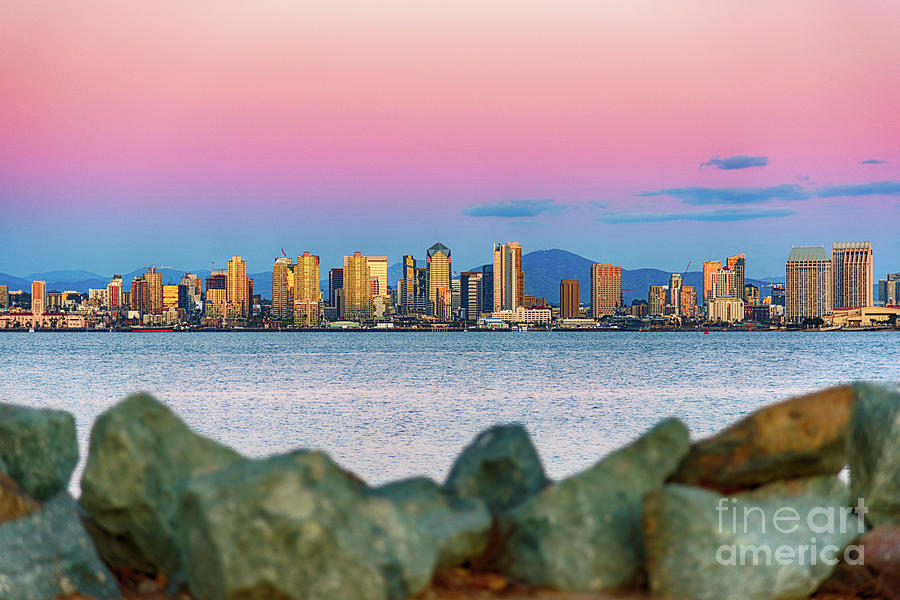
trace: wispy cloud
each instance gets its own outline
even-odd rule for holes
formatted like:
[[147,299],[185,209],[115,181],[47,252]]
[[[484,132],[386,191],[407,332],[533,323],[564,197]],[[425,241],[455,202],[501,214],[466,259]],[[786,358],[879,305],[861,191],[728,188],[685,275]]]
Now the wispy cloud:
[[754,167],[762,167],[768,165],[769,160],[767,156],[753,156],[742,154],[724,158],[717,155],[705,162],[701,163],[700,168],[710,167],[722,170],[731,170],[744,169]]
[[794,215],[795,211],[785,208],[771,208],[769,209],[716,209],[703,211],[683,212],[630,212],[608,213],[597,217],[599,221],[612,224],[664,222],[677,221],[693,221],[716,222],[741,221],[768,218],[780,218]]
[[886,160],[876,159],[872,158],[874,159],[869,159],[861,161],[857,164],[864,165],[884,165],[891,164]]
[[887,195],[891,196],[900,195],[900,181],[881,181],[862,184],[831,185],[818,188],[815,193],[819,197],[825,198],[840,197],[856,197],[874,195]]
[[544,214],[551,215],[560,214],[566,212],[567,206],[557,203],[552,199],[512,199],[473,206],[463,210],[462,214],[474,217],[490,217],[513,218],[533,217]]
[[774,186],[758,187],[725,187],[721,188],[694,186],[671,188],[641,192],[636,195],[642,197],[667,196],[681,199],[685,204],[694,205],[737,204],[750,204],[766,202],[773,200],[799,200],[811,198],[810,191],[798,184],[783,184]]

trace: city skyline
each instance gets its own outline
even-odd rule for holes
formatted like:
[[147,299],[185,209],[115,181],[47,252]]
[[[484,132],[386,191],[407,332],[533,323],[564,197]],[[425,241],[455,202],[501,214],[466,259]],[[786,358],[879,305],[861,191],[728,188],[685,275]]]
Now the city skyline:
[[87,2],[67,8],[31,2],[4,7],[0,27],[0,80],[5,83],[0,99],[0,203],[4,249],[2,270],[19,275],[53,269],[83,268],[103,273],[155,261],[198,270],[208,260],[240,252],[251,270],[262,270],[285,244],[293,255],[312,248],[331,269],[349,246],[373,255],[399,257],[439,239],[455,250],[454,264],[466,269],[484,263],[480,249],[499,239],[517,239],[527,248],[565,247],[577,254],[631,268],[651,266],[678,273],[689,258],[746,252],[755,258],[750,276],[769,277],[780,273],[786,248],[844,239],[869,239],[877,249],[875,272],[897,271],[900,243],[889,218],[900,213],[900,90],[896,85],[900,56],[893,25],[900,20],[900,7],[889,2],[860,8],[824,2],[762,3],[573,3],[562,6],[465,3],[427,7],[398,1],[358,7],[352,17],[337,8],[268,1],[255,6],[133,7]]

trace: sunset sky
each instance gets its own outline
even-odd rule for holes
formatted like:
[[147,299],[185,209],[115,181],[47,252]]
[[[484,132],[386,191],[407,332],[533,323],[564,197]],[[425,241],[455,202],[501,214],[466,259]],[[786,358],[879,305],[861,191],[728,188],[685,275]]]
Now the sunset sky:
[[269,269],[283,247],[290,256],[310,250],[329,268],[355,250],[396,260],[440,240],[451,247],[457,271],[486,262],[492,241],[520,240],[527,250],[556,247],[629,268],[649,266],[680,272],[686,264],[746,251],[750,277],[780,275],[791,245],[827,245],[837,241],[872,240],[877,278],[900,269],[900,2],[808,2],[265,2],[225,2],[4,2],[0,12],[0,272],[17,274],[78,267],[108,275],[155,263],[197,270],[240,254],[251,272]]

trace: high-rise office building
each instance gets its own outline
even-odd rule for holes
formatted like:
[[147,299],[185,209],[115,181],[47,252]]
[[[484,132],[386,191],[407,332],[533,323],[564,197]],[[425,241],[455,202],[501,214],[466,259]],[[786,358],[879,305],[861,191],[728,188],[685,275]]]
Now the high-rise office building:
[[226,316],[231,316],[243,318],[249,314],[250,310],[250,282],[247,276],[246,262],[239,256],[234,256],[227,262],[227,275],[226,282],[227,302],[228,306]]
[[[594,263],[591,267],[590,275],[591,287],[591,305],[592,315],[595,319],[605,315],[614,315],[617,308],[622,304],[621,267],[603,263]],[[663,300],[663,307],[666,301],[665,296]]]
[[124,290],[123,281],[121,275],[115,274],[111,279],[106,288],[106,304],[109,310],[118,310],[123,307],[124,295]]
[[482,272],[481,290],[482,288],[481,308],[480,312],[485,313],[492,312],[494,307],[494,291],[493,268],[493,264],[482,265],[481,274]]
[[760,304],[760,292],[758,287],[752,284],[745,284],[744,287],[743,299],[746,305],[751,305],[751,306]]
[[428,277],[427,268],[423,267],[417,267],[416,272],[416,276],[418,287],[418,294],[416,297],[416,312],[422,314],[426,314],[428,310]]
[[[722,297],[733,297],[736,287],[736,271],[727,267],[723,267],[714,273],[713,286],[713,294],[711,299]],[[737,296],[739,300],[743,294]]]
[[870,242],[839,242],[833,244],[831,260],[832,288],[832,308],[859,308],[873,305],[873,250]]
[[162,311],[165,312],[174,309],[188,310],[188,290],[187,286],[179,284],[163,284],[162,289],[163,302]]
[[43,315],[47,310],[47,286],[46,281],[38,280],[32,282],[31,294],[32,296],[31,310],[32,314],[36,316]]
[[794,324],[800,323],[806,318],[816,318],[832,312],[832,283],[831,262],[824,247],[793,247],[785,264],[785,321]]
[[372,315],[372,297],[370,291],[370,276],[366,257],[359,252],[355,252],[353,256],[343,256],[343,318],[350,320],[361,321],[370,319]]
[[222,318],[225,314],[225,307],[227,303],[227,270],[219,270],[217,271],[212,271],[206,282],[207,287],[204,312],[208,318]]
[[579,287],[579,279],[563,279],[560,283],[560,318],[568,319],[573,318],[578,318],[580,314]]
[[329,305],[336,309],[336,314],[341,316],[342,312],[341,300],[343,285],[343,268],[333,268],[329,270],[329,292],[328,299]]
[[428,295],[427,299],[429,310],[429,314],[436,315],[435,304],[437,300],[437,288],[450,288],[450,282],[452,271],[452,266],[451,250],[439,241],[427,249],[426,253],[427,271],[427,285]]
[[185,273],[180,282],[182,285],[186,286],[189,302],[189,309],[193,311],[199,311],[202,307],[202,289],[201,280],[198,275],[191,273]]
[[468,321],[476,321],[481,313],[484,312],[482,307],[483,287],[483,273],[480,271],[467,271],[460,274],[460,297],[461,319]]
[[698,313],[697,296],[696,291],[693,286],[686,286],[682,285],[680,293],[680,297],[679,314],[684,317],[695,317]]
[[452,319],[452,292],[450,288],[446,287],[438,287],[436,291],[435,317],[438,321],[445,322],[450,322]]
[[148,312],[155,314],[161,314],[163,306],[162,297],[162,273],[157,271],[153,266],[148,268],[144,278],[147,284]]
[[144,275],[133,278],[130,291],[130,304],[131,310],[143,314],[149,312],[148,286]]
[[514,310],[520,306],[524,306],[524,274],[522,270],[522,246],[516,242],[509,242],[505,244],[494,244],[493,251],[493,313],[505,310]]
[[649,287],[648,298],[648,314],[651,316],[665,316],[668,293],[668,286],[653,285]]
[[728,291],[727,295],[740,299],[743,297],[743,293],[745,281],[746,259],[746,255],[742,253],[734,256],[729,256],[726,261],[727,267],[734,272],[734,282],[731,289]]
[[416,313],[416,299],[419,294],[418,283],[416,272],[416,259],[411,255],[403,255],[401,262],[401,279],[398,284],[399,290],[399,300],[398,298],[399,311],[403,314],[410,315]]
[[272,297],[271,314],[273,318],[280,319],[289,318],[293,313],[294,264],[289,257],[277,257],[273,266],[272,289]]
[[295,326],[310,327],[316,327],[320,324],[321,304],[320,262],[319,257],[308,252],[304,252],[303,256],[298,256],[294,268],[293,300],[294,322]]
[[716,297],[716,289],[715,284],[716,278],[716,274],[721,268],[721,261],[704,261],[703,266],[703,297],[704,303],[708,300]]
[[0,309],[6,310],[9,306],[9,289],[8,285],[0,285]]
[[882,305],[893,306],[900,304],[900,273],[888,273],[885,279],[879,280],[878,285],[878,295],[879,301]]
[[668,296],[667,300],[668,306],[668,312],[675,315],[681,315],[681,299],[680,299],[682,288],[682,274],[675,273],[670,275],[670,279],[668,289]]
[[369,271],[370,283],[370,292],[372,296],[382,296],[388,294],[388,279],[387,272],[388,268],[386,256],[367,256],[366,258]]

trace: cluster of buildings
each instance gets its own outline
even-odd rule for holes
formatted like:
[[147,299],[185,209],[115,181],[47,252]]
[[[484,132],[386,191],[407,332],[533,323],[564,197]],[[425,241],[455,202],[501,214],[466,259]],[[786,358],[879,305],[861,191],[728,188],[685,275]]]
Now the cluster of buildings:
[[591,264],[589,305],[581,306],[579,279],[562,279],[558,307],[525,292],[522,245],[516,242],[493,244],[491,262],[476,270],[454,273],[450,248],[439,241],[426,249],[424,262],[408,254],[401,258],[399,280],[392,286],[388,280],[388,256],[367,256],[359,252],[343,257],[342,266],[327,271],[327,289],[323,290],[319,257],[306,252],[294,259],[284,254],[273,264],[271,305],[254,293],[253,279],[248,277],[246,262],[239,256],[231,257],[224,270],[213,270],[204,282],[197,274],[186,273],[178,283],[164,283],[162,273],[154,266],[132,279],[128,288],[120,275],[114,275],[104,289],[92,289],[86,294],[47,291],[45,281],[32,282],[30,310],[11,305],[9,288],[0,285],[0,327],[71,328],[126,325],[165,326],[187,323],[213,327],[252,324],[259,326],[301,328],[464,324],[488,328],[555,324],[562,327],[583,327],[649,320],[653,326],[680,326],[684,324],[749,322],[779,325],[872,325],[895,319],[900,306],[900,272],[878,282],[878,306],[873,299],[873,256],[870,242],[834,243],[830,258],[824,247],[794,247],[785,264],[785,283],[764,286],[768,293],[745,281],[746,254],[703,262],[701,291],[683,283],[685,274],[671,274],[667,285],[650,285],[647,300],[623,305],[622,267],[606,263]]

